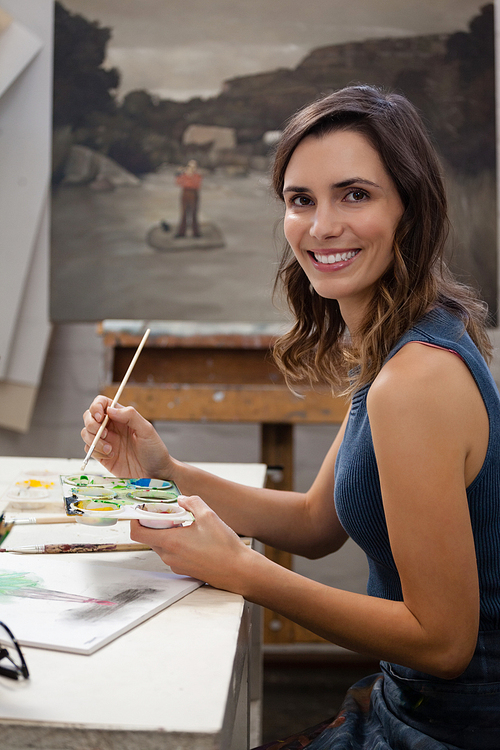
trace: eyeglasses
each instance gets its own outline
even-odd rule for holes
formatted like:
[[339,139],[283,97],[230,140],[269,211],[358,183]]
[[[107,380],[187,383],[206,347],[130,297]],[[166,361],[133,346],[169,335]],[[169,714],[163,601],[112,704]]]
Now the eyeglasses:
[[28,668],[20,647],[10,629],[4,623],[0,621],[0,676],[18,680],[21,676],[25,679],[29,679],[29,673]]

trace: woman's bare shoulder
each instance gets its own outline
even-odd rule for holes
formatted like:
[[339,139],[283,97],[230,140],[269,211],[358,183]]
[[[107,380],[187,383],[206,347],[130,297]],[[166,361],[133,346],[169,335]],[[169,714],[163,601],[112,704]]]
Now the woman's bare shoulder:
[[478,395],[478,390],[472,375],[464,361],[454,352],[418,342],[410,342],[401,348],[383,367],[375,379],[369,392],[368,403],[373,407],[389,408],[391,404],[398,409],[404,404],[405,409],[420,408],[424,402],[430,406],[455,408],[465,399],[473,394]]

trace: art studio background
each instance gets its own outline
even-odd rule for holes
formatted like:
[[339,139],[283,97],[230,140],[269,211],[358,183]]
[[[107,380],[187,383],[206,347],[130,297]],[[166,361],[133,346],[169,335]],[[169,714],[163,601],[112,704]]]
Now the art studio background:
[[[51,159],[53,0],[0,0],[0,61],[14,28],[17,52],[22,38],[26,56],[12,55],[15,72],[9,77],[0,65],[0,128],[4,147],[0,175],[0,255],[4,272],[0,345],[0,455],[82,457],[80,433],[83,411],[107,382],[106,351],[96,322],[113,318],[281,324],[286,316],[269,302],[280,239],[273,230],[280,213],[267,189],[267,169],[275,132],[295,109],[328,89],[359,80],[399,87],[424,111],[445,160],[458,243],[454,266],[480,286],[496,327],[498,270],[494,95],[493,6],[471,0],[406,3],[359,0],[355,15],[343,2],[314,0],[304,21],[301,2],[214,2],[210,24],[202,2],[140,0],[126,4],[109,0],[65,0],[55,8],[60,32],[68,34],[68,20],[83,15],[82,35],[101,30],[91,71],[102,99],[92,102],[70,76],[56,80],[53,160]],[[157,427],[174,455],[187,461],[259,462],[259,424],[158,423]],[[189,159],[196,159],[203,176],[199,217],[202,231],[222,240],[206,248],[174,237],[179,218],[179,190],[174,177]],[[335,558],[312,562],[295,558],[294,569],[328,584],[364,592],[367,572],[363,555],[350,543]],[[335,426],[309,425],[295,428],[295,488],[307,489],[334,437]],[[491,369],[500,384],[499,331],[491,327],[496,356]]]

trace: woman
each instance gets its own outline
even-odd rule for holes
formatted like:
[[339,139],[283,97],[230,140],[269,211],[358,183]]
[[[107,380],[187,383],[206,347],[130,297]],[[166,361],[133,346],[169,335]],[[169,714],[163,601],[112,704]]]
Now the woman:
[[[150,545],[175,572],[191,575],[277,611],[336,644],[381,659],[382,672],[352,688],[338,717],[275,747],[344,748],[463,748],[469,750],[498,750],[500,701],[500,543],[500,398],[484,359],[490,354],[483,306],[448,274],[442,261],[447,231],[446,203],[439,163],[418,115],[406,99],[365,86],[345,88],[305,108],[289,122],[277,150],[273,178],[275,191],[284,204],[284,230],[288,245],[279,273],[295,318],[294,327],[277,343],[276,356],[290,383],[320,380],[351,396],[351,408],[309,492],[303,493],[250,489],[221,480],[172,458],[151,425],[131,407],[108,409],[109,427],[95,454],[116,475],[172,478],[187,496],[179,502],[196,516],[192,526],[167,531],[149,530],[132,521],[131,538]],[[370,569],[367,596],[333,589],[278,566],[241,543],[237,534],[251,536],[275,547],[313,559],[338,550],[350,535],[367,553]],[[84,416],[83,441],[89,446],[110,402],[99,396]]]

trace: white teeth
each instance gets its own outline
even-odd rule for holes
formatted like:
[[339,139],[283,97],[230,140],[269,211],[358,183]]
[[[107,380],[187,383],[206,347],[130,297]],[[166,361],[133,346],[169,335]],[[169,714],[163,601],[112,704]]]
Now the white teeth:
[[358,251],[354,250],[355,251],[351,251],[326,255],[319,255],[312,253],[316,261],[323,264],[333,264],[342,261],[348,260],[356,255]]

